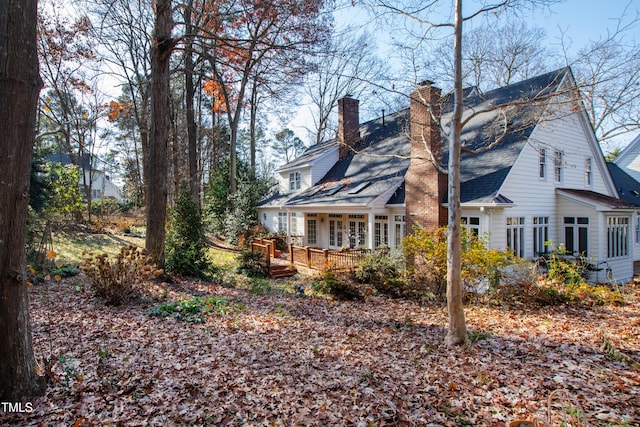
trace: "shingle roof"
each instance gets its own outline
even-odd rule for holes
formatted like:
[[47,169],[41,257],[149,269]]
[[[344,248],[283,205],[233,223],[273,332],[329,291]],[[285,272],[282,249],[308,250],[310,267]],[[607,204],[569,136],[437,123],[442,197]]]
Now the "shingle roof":
[[[511,203],[508,199],[497,193],[536,125],[539,114],[546,105],[546,101],[533,103],[533,100],[555,92],[569,71],[568,67],[540,76],[481,94],[474,90],[468,90],[465,102],[466,111],[488,111],[471,119],[463,129],[462,136],[463,152],[461,158],[461,203]],[[326,175],[313,187],[299,194],[291,195],[272,194],[261,202],[259,206],[367,205],[383,194],[390,193],[388,204],[404,204],[404,176],[410,164],[409,108],[383,118],[376,119],[360,125],[362,141],[355,151],[340,159]],[[304,166],[329,150],[338,147],[335,139],[310,148],[300,157],[284,166],[281,170]],[[443,98],[442,128],[445,132],[442,136],[444,165],[448,160],[448,142],[446,133],[452,114],[452,104],[450,95]],[[497,145],[488,151],[473,153],[500,137],[504,118],[497,106],[505,105],[517,101],[522,105],[505,109],[511,130]],[[354,193],[353,188],[369,182],[361,191]],[[331,187],[336,183],[343,183],[343,188]]]
[[640,183],[628,174],[615,163],[606,163],[617,190],[620,198],[635,205],[640,206]]
[[612,209],[631,209],[640,207],[639,205],[624,200],[594,192],[589,190],[567,189],[557,189],[556,191],[560,193],[565,193],[579,197],[597,204],[604,205]]

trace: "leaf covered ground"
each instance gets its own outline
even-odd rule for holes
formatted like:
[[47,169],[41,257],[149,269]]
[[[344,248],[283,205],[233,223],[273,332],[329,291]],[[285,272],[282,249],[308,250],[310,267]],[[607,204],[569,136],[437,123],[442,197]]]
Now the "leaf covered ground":
[[[619,355],[638,359],[640,348],[640,305],[637,296],[627,305],[590,308],[535,308],[530,310],[470,304],[465,311],[472,344],[452,350],[443,345],[447,317],[445,306],[373,297],[364,302],[341,302],[277,292],[264,295],[195,282],[180,281],[137,303],[114,307],[104,306],[83,288],[83,277],[79,276],[58,282],[41,283],[30,288],[35,349],[42,374],[48,372],[50,383],[44,396],[33,401],[33,412],[18,414],[0,413],[0,425],[219,425],[382,426],[387,425],[502,426],[515,417],[546,416],[547,396],[556,389],[568,389],[586,410],[590,425],[637,425],[640,421],[640,371]],[[191,299],[195,295],[224,297],[224,304],[206,316],[203,323],[186,322],[173,316],[152,316],[148,313],[163,302]]]

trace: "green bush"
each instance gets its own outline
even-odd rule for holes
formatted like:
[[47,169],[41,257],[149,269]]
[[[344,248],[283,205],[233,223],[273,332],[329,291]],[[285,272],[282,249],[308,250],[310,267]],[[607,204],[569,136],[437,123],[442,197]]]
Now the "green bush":
[[178,302],[160,304],[154,307],[149,310],[149,315],[154,316],[165,317],[169,316],[192,323],[204,323],[206,316],[212,313],[226,314],[228,309],[228,304],[227,300],[221,297],[211,295],[205,298],[197,297]]
[[400,269],[404,266],[404,258],[401,252],[389,250],[388,248],[380,248],[375,251],[365,255],[354,272],[354,276],[357,281],[361,283],[367,283],[376,286],[383,283],[386,279],[393,278],[397,278],[400,273]]
[[[403,241],[403,249],[408,260],[411,260],[409,267],[409,272],[412,278],[411,291],[420,294],[433,295],[438,298],[443,298],[446,292],[447,280],[447,228],[443,227],[433,230],[428,230],[421,228],[416,228],[413,234],[406,237]],[[464,288],[468,290],[474,290],[487,281],[491,284],[495,284],[499,280],[501,270],[505,267],[514,263],[514,257],[510,252],[487,248],[485,240],[481,237],[469,232],[462,232],[462,268],[461,275]]]
[[590,272],[590,262],[585,257],[577,257],[567,256],[563,250],[552,251],[545,259],[547,274],[547,278],[552,281],[567,284],[578,285],[586,281]]
[[346,276],[339,277],[336,273],[330,270],[326,270],[319,279],[315,280],[312,284],[314,291],[321,294],[328,295],[340,300],[364,300],[364,294],[354,283],[350,282]]
[[268,273],[263,253],[250,251],[242,251],[238,257],[239,266],[237,268],[237,272],[252,277],[267,277]]
[[149,280],[162,274],[162,270],[157,269],[151,257],[146,256],[144,249],[130,245],[121,249],[120,253],[112,257],[105,253],[96,255],[91,253],[82,263],[81,267],[89,279],[93,292],[108,305],[115,305],[125,302],[137,294],[137,286],[141,281]]
[[357,269],[353,273],[354,279],[359,283],[371,285],[374,289],[380,293],[396,297],[412,297],[416,294],[405,279],[404,277],[406,261],[402,252],[398,250],[390,250],[387,248],[379,248],[374,252],[366,255],[359,264]]
[[166,269],[178,275],[208,279],[217,272],[207,255],[207,247],[203,224],[197,204],[191,199],[190,192],[182,191],[179,195],[176,205],[171,212],[171,226],[167,237],[166,254]]

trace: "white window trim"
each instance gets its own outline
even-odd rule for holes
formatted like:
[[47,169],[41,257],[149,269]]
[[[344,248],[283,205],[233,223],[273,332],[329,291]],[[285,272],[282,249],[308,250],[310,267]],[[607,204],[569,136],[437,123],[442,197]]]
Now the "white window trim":
[[593,185],[593,158],[589,156],[585,158],[585,186],[590,187],[594,186]]
[[289,174],[289,191],[293,191],[301,189],[301,176],[300,172],[292,172],[290,173]]
[[554,155],[554,182],[559,183],[563,182],[564,176],[564,152],[557,150],[555,150]]
[[620,259],[629,257],[630,252],[629,243],[630,234],[629,232],[630,218],[627,216],[607,216],[607,259]]
[[539,165],[538,171],[539,179],[542,180],[546,180],[547,176],[547,150],[543,148],[541,148],[539,152],[538,161],[538,167]]
[[506,234],[507,238],[506,243],[508,248],[512,250],[515,256],[522,258],[525,256],[525,217],[506,217]]

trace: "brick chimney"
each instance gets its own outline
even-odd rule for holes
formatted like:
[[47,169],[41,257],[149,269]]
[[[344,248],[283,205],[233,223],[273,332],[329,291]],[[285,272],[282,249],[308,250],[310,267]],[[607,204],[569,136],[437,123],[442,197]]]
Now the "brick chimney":
[[359,100],[353,98],[349,95],[348,95],[338,100],[338,133],[337,137],[339,144],[339,158],[342,158],[354,149],[360,140],[359,125]]
[[441,161],[442,151],[442,145],[440,128],[441,104],[441,90],[433,85],[431,81],[424,81],[418,85],[417,90],[410,95],[411,156],[410,165],[405,177],[405,198],[407,233],[412,233],[414,225],[419,225],[430,230],[447,224],[447,209],[442,206],[447,192],[447,176],[437,170],[431,160],[433,156],[437,161]]

